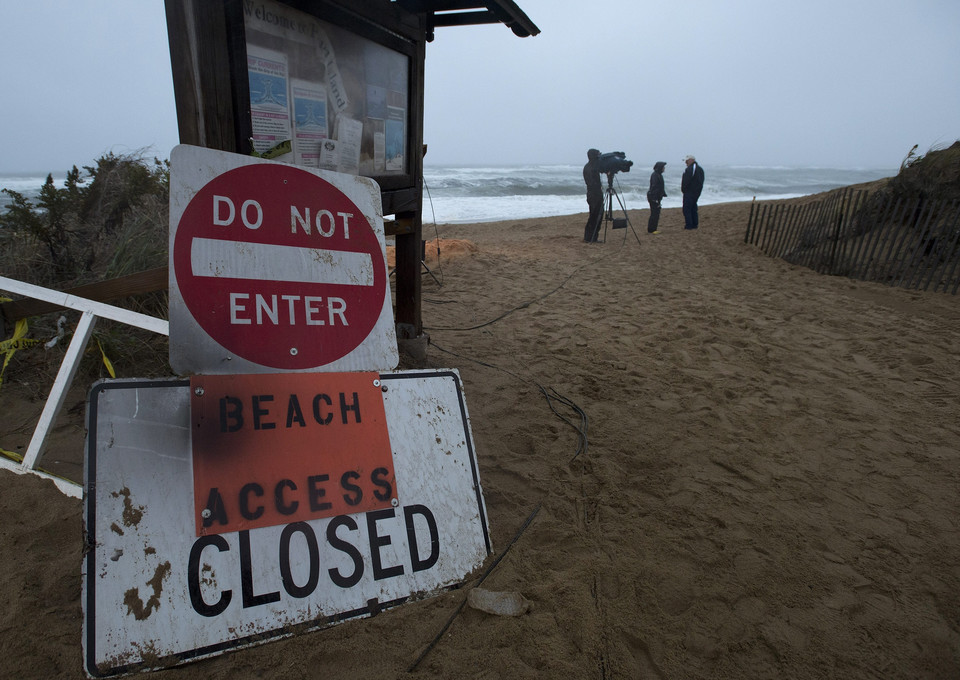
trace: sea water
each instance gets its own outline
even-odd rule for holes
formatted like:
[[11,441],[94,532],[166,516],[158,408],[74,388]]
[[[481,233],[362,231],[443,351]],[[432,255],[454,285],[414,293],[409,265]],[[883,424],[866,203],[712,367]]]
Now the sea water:
[[[528,165],[497,167],[425,166],[423,222],[452,223],[468,223],[565,215],[588,212],[581,165]],[[727,166],[704,166],[705,182],[699,205],[742,201],[784,199],[814,194],[844,186],[895,176],[898,169]],[[619,211],[621,202],[626,210],[649,208],[646,198],[653,161],[648,168],[633,166],[629,172],[619,172],[613,176],[614,210]],[[682,202],[680,187],[683,163],[667,166],[664,176],[667,197],[661,202],[664,208],[680,207]],[[604,188],[608,184],[606,176],[602,176]]]
[[[581,165],[530,164],[510,166],[426,166],[423,217],[425,223],[470,223],[557,216],[587,212]],[[897,169],[736,166],[706,165],[704,190],[699,205],[739,201],[783,199],[807,195],[896,175]],[[631,210],[647,208],[646,195],[653,162],[642,165],[636,162],[629,172],[620,172],[614,175],[612,185],[616,192],[614,208]],[[0,187],[16,191],[34,200],[47,177],[38,173],[0,174]],[[683,163],[668,164],[664,177],[667,196],[662,203],[664,209],[681,206],[680,182]],[[63,187],[65,174],[53,174],[55,186]],[[10,197],[0,192],[0,210],[10,203]]]

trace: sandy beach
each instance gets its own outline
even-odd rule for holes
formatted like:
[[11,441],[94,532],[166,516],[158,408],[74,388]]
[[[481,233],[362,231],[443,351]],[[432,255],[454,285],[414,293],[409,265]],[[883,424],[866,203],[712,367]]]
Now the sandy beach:
[[[533,607],[520,617],[496,616],[462,605],[471,586],[323,630],[162,671],[164,679],[409,678],[543,679],[958,678],[960,670],[960,298],[824,276],[767,256],[743,242],[749,203],[701,206],[699,231],[683,231],[680,209],[663,210],[659,235],[646,234],[646,211],[631,211],[632,230],[607,231],[605,244],[583,244],[584,215],[423,229],[427,238],[440,237],[440,259],[431,243],[423,283],[423,321],[431,342],[421,366],[457,368],[464,382],[495,554],[503,557],[482,584],[488,590],[519,592]],[[82,544],[81,501],[62,496],[49,482],[3,471],[0,567],[2,677],[82,678],[80,579]],[[68,461],[81,472],[85,386],[68,405],[47,459]],[[16,385],[3,385],[0,402],[18,428],[0,426],[4,449],[30,437],[21,424],[43,404],[16,402]]]

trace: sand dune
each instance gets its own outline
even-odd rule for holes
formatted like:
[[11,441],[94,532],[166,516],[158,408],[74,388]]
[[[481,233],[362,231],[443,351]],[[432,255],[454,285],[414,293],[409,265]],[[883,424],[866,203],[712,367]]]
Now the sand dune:
[[[823,276],[769,257],[742,243],[748,203],[701,207],[701,230],[685,233],[679,210],[664,210],[659,236],[646,235],[645,212],[631,213],[634,231],[608,231],[606,244],[582,243],[584,215],[489,224],[440,226],[440,260],[423,279],[423,317],[431,339],[426,366],[458,368],[465,384],[495,551],[509,550],[483,587],[521,593],[533,606],[523,617],[498,617],[466,607],[413,671],[407,672],[467,596],[464,589],[311,634],[164,671],[164,678],[697,678],[960,678],[960,450],[960,303],[957,298]],[[11,677],[83,677],[80,654],[81,506],[39,480],[2,473],[4,522],[0,580],[5,598],[0,649]],[[578,433],[580,414],[566,403],[553,402],[567,423],[552,412],[542,390],[564,397],[586,414],[586,449]]]

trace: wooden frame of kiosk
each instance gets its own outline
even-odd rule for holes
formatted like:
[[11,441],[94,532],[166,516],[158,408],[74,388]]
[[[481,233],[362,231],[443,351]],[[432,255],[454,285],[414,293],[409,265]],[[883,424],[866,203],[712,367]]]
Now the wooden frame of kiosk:
[[424,65],[427,42],[433,41],[435,27],[502,22],[523,38],[540,32],[512,0],[364,0],[165,0],[174,89],[181,143],[367,176],[379,182],[381,193],[387,235],[396,237],[396,317],[398,343],[422,339],[421,290]]

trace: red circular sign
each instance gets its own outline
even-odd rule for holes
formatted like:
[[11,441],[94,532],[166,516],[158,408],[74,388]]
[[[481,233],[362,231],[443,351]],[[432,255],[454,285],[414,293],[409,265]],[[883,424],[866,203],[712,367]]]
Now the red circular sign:
[[336,186],[300,168],[271,164],[251,164],[225,172],[204,185],[187,206],[176,230],[172,258],[176,281],[185,304],[198,324],[220,345],[246,360],[275,369],[300,370],[326,365],[350,353],[367,338],[381,314],[386,294],[386,267],[379,239],[360,209]]

